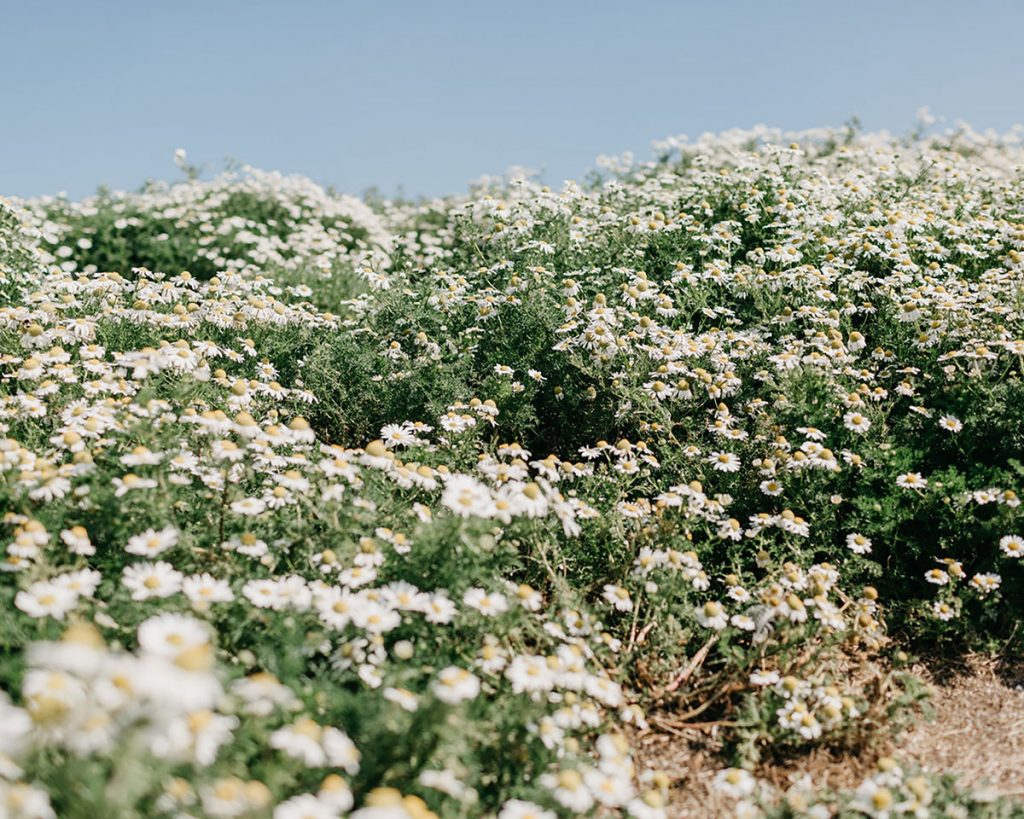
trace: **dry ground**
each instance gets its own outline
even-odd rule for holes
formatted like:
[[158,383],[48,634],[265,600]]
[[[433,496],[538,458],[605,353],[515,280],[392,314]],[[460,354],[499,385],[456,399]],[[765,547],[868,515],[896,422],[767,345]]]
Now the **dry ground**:
[[1006,664],[995,658],[972,655],[957,666],[922,671],[936,690],[931,702],[937,719],[917,726],[897,743],[899,753],[930,769],[958,772],[968,784],[979,785],[987,782],[1000,792],[1024,797],[1024,663]]
[[[994,657],[972,655],[953,663],[921,665],[913,670],[930,684],[934,692],[928,703],[934,719],[921,715],[903,735],[856,754],[834,753],[824,747],[794,763],[769,766],[757,771],[759,776],[783,787],[792,781],[808,774],[819,787],[853,787],[872,771],[878,756],[889,755],[916,762],[928,770],[959,773],[964,783],[974,787],[991,786],[1000,793],[1024,796],[1024,663],[1009,664]],[[730,802],[717,796],[711,788],[711,780],[722,764],[715,755],[718,745],[715,728],[707,730],[661,731],[645,732],[637,741],[642,764],[666,771],[674,780],[669,815],[677,819],[728,816]]]

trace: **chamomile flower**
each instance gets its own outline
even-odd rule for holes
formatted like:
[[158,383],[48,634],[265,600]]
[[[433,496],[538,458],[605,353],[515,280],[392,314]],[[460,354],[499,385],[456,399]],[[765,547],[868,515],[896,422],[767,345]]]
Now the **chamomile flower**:
[[696,609],[695,614],[698,623],[704,627],[719,631],[725,628],[728,624],[728,616],[722,604],[714,601],[711,601]]
[[444,703],[451,705],[455,705],[463,701],[475,698],[480,693],[480,680],[470,672],[461,668],[450,666],[439,673],[431,688],[435,696]]
[[612,605],[615,610],[624,612],[633,610],[633,602],[627,589],[613,584],[606,584],[603,590],[603,598]]
[[125,567],[122,578],[122,583],[131,593],[131,598],[137,601],[168,597],[178,593],[182,589],[183,575],[166,562],[159,561],[155,563],[140,563]]
[[505,802],[498,814],[498,819],[556,819],[556,815],[553,811],[545,809],[531,802],[517,799],[513,799]]
[[61,619],[77,605],[79,597],[73,590],[45,581],[38,581],[25,590],[17,592],[14,602],[17,608],[33,618],[52,617],[56,619]]
[[732,453],[726,452],[711,452],[707,458],[707,460],[712,466],[714,470],[729,473],[733,473],[739,471],[741,464],[739,457]]
[[464,593],[463,600],[465,605],[477,611],[484,616],[491,617],[502,614],[508,610],[508,602],[504,595],[496,592],[488,592],[481,588],[471,588]]
[[61,539],[68,547],[69,551],[73,554],[84,556],[90,556],[95,554],[95,547],[91,542],[87,530],[79,524],[61,532]]
[[737,768],[729,768],[718,772],[714,779],[713,785],[716,790],[729,798],[738,799],[751,795],[756,785],[756,780],[748,771]]
[[999,547],[1001,552],[1008,557],[1017,558],[1024,556],[1024,538],[1017,535],[1006,535],[1001,538],[999,542]]
[[899,488],[920,490],[928,487],[928,481],[920,473],[914,472],[910,472],[897,476],[896,483]]
[[963,424],[959,419],[954,416],[949,415],[945,415],[940,418],[938,423],[940,428],[952,433],[959,433],[963,428]]
[[871,422],[867,417],[860,413],[856,412],[850,412],[845,414],[843,418],[844,426],[851,431],[861,434],[867,433],[871,426]]
[[323,726],[309,718],[303,718],[272,733],[269,742],[270,746],[303,761],[308,767],[340,767],[352,775],[358,772],[361,755],[347,735],[339,729],[329,726]]
[[182,591],[197,610],[204,610],[214,603],[225,603],[233,601],[235,597],[227,580],[217,578],[207,572],[187,577],[182,581]]
[[849,533],[846,538],[846,547],[856,554],[862,555],[871,553],[872,541],[865,536],[859,533]]
[[176,528],[168,526],[158,531],[149,528],[144,532],[130,537],[124,550],[130,554],[148,557],[155,557],[171,549],[178,543],[179,533]]

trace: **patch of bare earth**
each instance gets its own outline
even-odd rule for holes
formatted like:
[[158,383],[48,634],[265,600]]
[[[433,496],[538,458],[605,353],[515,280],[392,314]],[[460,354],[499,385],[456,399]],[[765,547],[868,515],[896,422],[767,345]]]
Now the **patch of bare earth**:
[[898,742],[899,754],[933,771],[956,771],[965,783],[978,786],[987,783],[1000,792],[1009,795],[1024,796],[1024,663],[1007,663],[993,657],[972,654],[956,665],[917,670],[931,684],[936,692],[929,702],[936,718],[927,722],[922,720]]
[[[965,785],[972,787],[990,786],[1001,794],[1024,797],[1024,663],[1009,664],[991,656],[971,655],[957,662],[918,666],[913,670],[933,688],[926,715],[921,713],[910,728],[894,739],[888,738],[853,751],[822,747],[798,759],[761,766],[755,774],[782,789],[808,775],[818,788],[853,788],[872,772],[878,757],[889,755],[916,763],[929,771],[958,774]],[[665,771],[673,780],[668,815],[674,819],[730,816],[732,802],[717,795],[711,784],[716,772],[726,765],[719,756],[720,728],[659,727],[655,716],[650,730],[638,734],[635,744],[640,765]]]

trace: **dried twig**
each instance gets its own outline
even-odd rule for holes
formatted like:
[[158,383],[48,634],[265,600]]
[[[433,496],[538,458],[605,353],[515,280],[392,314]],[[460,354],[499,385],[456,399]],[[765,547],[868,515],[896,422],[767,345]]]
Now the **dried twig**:
[[676,690],[694,674],[703,663],[707,656],[710,650],[718,639],[717,635],[713,635],[695,654],[677,676],[664,688],[664,693],[670,693]]

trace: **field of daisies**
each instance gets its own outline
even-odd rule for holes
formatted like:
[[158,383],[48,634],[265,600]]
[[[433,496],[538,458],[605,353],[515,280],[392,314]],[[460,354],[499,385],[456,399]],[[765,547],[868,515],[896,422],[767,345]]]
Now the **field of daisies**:
[[981,650],[1016,653],[1024,604],[1024,527],[1018,494],[1024,472],[1024,154],[1016,138],[962,130],[940,136],[871,134],[846,129],[784,134],[764,129],[656,143],[656,160],[604,159],[588,180],[550,188],[524,176],[486,180],[464,195],[411,203],[342,195],[300,178],[244,168],[204,180],[179,152],[180,181],[82,199],[5,200],[0,213],[0,816],[333,819],[672,817],[675,772],[648,769],[636,748],[652,732],[714,730],[714,788],[737,817],[1020,816],[1024,806],[887,754],[853,787],[769,784],[764,767],[826,747],[869,756],[924,713],[911,659]]

